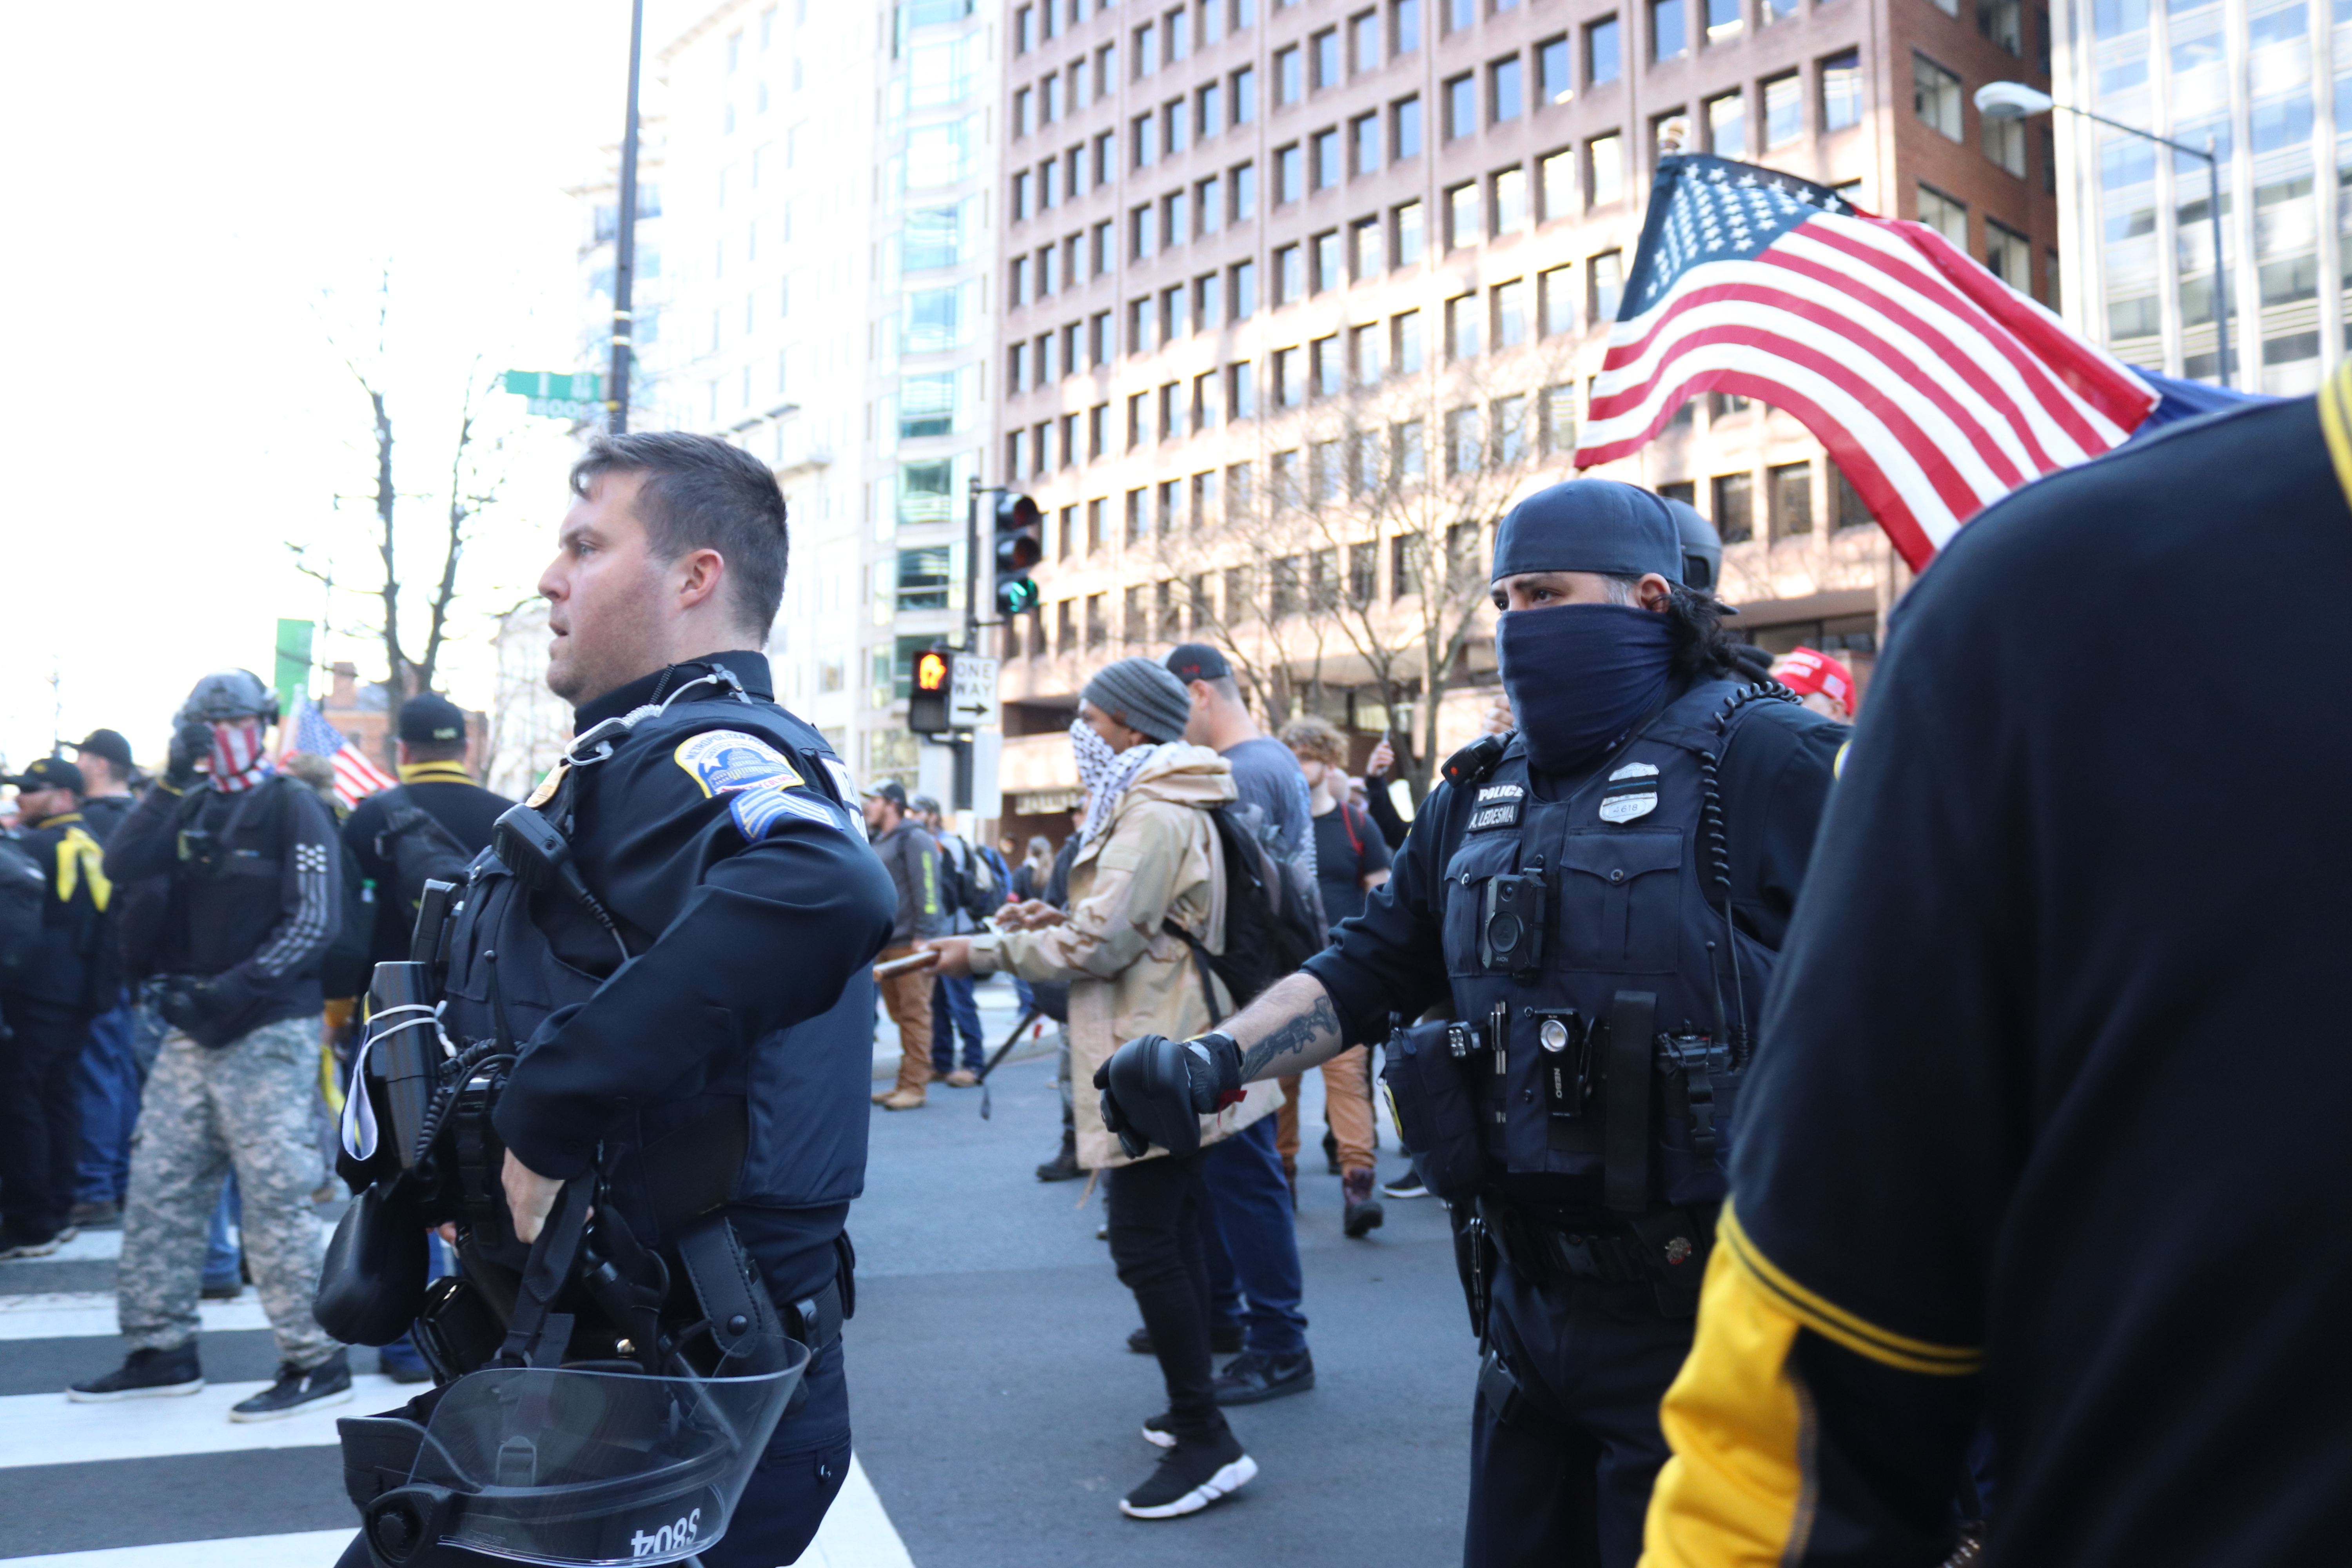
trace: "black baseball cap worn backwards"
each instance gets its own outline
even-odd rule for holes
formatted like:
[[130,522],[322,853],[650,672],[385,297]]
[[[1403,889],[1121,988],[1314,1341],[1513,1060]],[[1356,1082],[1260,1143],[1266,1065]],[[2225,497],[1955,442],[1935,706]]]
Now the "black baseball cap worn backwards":
[[426,692],[408,699],[398,710],[397,739],[414,745],[463,742],[467,739],[467,715],[452,700],[437,693]]
[[1591,479],[1561,482],[1535,492],[1511,510],[1498,527],[1491,580],[1538,572],[1582,572],[1633,578],[1654,573],[1672,584],[1684,583],[1683,549],[1678,525],[1665,500],[1649,490],[1615,480]]

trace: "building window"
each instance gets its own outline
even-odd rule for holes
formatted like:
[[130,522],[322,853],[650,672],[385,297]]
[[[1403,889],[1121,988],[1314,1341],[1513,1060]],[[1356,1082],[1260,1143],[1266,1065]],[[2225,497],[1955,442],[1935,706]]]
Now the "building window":
[[1741,30],[1743,22],[1740,0],[1706,0],[1707,39],[1710,44],[1723,43],[1737,37]]
[[899,550],[897,556],[896,609],[904,612],[930,609],[943,610],[949,607],[950,549],[947,545]]
[[1708,140],[1707,150],[1716,156],[1731,159],[1744,159],[1748,153],[1744,94],[1734,92],[1706,100],[1705,109]]
[[1536,47],[1538,105],[1566,102],[1573,96],[1570,39],[1563,35],[1538,43]]
[[1749,472],[1717,476],[1713,481],[1713,521],[1723,543],[1727,545],[1750,541],[1754,536],[1753,515],[1753,476]]
[[1223,129],[1223,89],[1218,82],[1213,81],[1199,88],[1194,96],[1194,132],[1196,138],[1204,139],[1216,135]]
[[1381,165],[1379,115],[1375,112],[1360,116],[1349,121],[1355,174],[1363,175],[1376,172]]
[[1247,222],[1256,216],[1256,179],[1254,163],[1244,163],[1233,167],[1227,172],[1232,191],[1231,217],[1234,222]]
[[1480,352],[1480,303],[1475,296],[1465,295],[1447,300],[1445,306],[1448,358],[1455,363],[1475,358]]
[[1276,247],[1272,253],[1272,291],[1269,303],[1276,308],[1297,301],[1304,296],[1303,264],[1300,245],[1292,244]]
[[1541,334],[1545,336],[1557,336],[1573,331],[1575,328],[1575,304],[1571,267],[1563,266],[1542,271],[1537,279]]
[[1418,374],[1425,363],[1422,313],[1416,310],[1399,313],[1392,321],[1394,349],[1393,360],[1396,372],[1402,374]]
[[1549,222],[1573,216],[1575,211],[1574,177],[1575,155],[1572,148],[1542,156],[1538,160],[1538,191],[1541,206],[1539,220]]
[[1528,225],[1527,177],[1524,168],[1515,167],[1495,173],[1492,180],[1493,233],[1498,237],[1522,231]]
[[1125,491],[1125,542],[1129,545],[1137,544],[1148,532],[1149,520],[1146,509],[1147,490],[1138,488]]
[[1417,94],[1396,100],[1391,107],[1391,142],[1394,161],[1400,162],[1418,156],[1423,149],[1422,103]]
[[1341,154],[1342,147],[1339,131],[1336,127],[1317,132],[1311,137],[1313,188],[1318,191],[1337,187],[1344,177]]
[[1523,395],[1496,399],[1491,406],[1492,457],[1496,466],[1507,469],[1525,458],[1527,447],[1527,398]]
[[1338,230],[1329,230],[1313,237],[1310,241],[1310,292],[1322,292],[1344,287],[1346,279],[1340,236]]
[[1475,76],[1466,73],[1445,81],[1442,89],[1442,101],[1444,106],[1444,133],[1446,139],[1454,140],[1473,134],[1477,127]]
[[1794,71],[1763,82],[1764,128],[1764,145],[1768,148],[1778,147],[1798,139],[1801,134],[1801,89],[1800,78]]
[[1365,11],[1350,18],[1349,24],[1352,68],[1359,73],[1370,71],[1380,66],[1381,54],[1380,20],[1377,11]]
[[1337,28],[1326,28],[1311,36],[1308,41],[1313,70],[1313,88],[1318,90],[1337,86],[1343,80],[1339,36]]
[[1497,351],[1518,347],[1528,340],[1527,285],[1524,280],[1512,280],[1494,287],[1490,292],[1492,307],[1492,342]]
[[1685,55],[1688,48],[1685,9],[1685,0],[1650,0],[1649,18],[1650,24],[1651,58],[1654,61],[1664,61]]
[[1424,259],[1426,246],[1425,225],[1422,203],[1416,201],[1402,204],[1391,211],[1395,241],[1394,264],[1400,267],[1415,265]]
[[1157,25],[1148,23],[1133,30],[1133,71],[1136,79],[1140,79],[1153,73],[1159,68]]
[[1194,189],[1194,222],[1197,234],[1204,236],[1215,233],[1223,226],[1224,200],[1222,182],[1216,175],[1196,183]]
[[1391,37],[1392,52],[1399,54],[1412,52],[1420,48],[1422,0],[1391,0]]
[[1313,395],[1318,398],[1326,399],[1339,396],[1345,389],[1346,376],[1339,337],[1336,333],[1310,341],[1308,346],[1310,380]]
[[1349,237],[1354,278],[1360,282],[1372,280],[1385,273],[1386,267],[1381,221],[1375,217],[1358,220],[1349,226]]
[[[1980,34],[2011,55],[2021,56],[2023,51],[2022,0],[1978,0],[1976,10],[1978,30]],[[2295,36],[2302,37],[2302,31],[2297,27]]]
[[1286,408],[1300,406],[1305,401],[1306,386],[1304,354],[1302,350],[1294,347],[1276,350],[1272,357],[1276,406]]
[[1232,124],[1236,127],[1255,121],[1257,113],[1255,68],[1245,67],[1234,72],[1230,78]]
[[1108,596],[1105,593],[1087,595],[1085,602],[1085,626],[1087,649],[1091,650],[1103,647],[1108,642]]
[[1968,211],[1965,204],[1921,182],[1918,187],[1918,221],[1936,230],[1957,247],[1965,252],[1968,248]]
[[1587,144],[1589,184],[1591,205],[1597,207],[1621,201],[1623,196],[1625,157],[1622,135],[1612,134],[1594,138]]
[[1489,115],[1491,123],[1504,123],[1519,118],[1524,110],[1523,72],[1522,62],[1517,54],[1491,63],[1488,68]]
[[1358,385],[1369,387],[1378,384],[1386,374],[1386,359],[1383,330],[1378,323],[1351,328],[1349,337],[1355,380]]
[[1546,388],[1542,391],[1539,416],[1542,426],[1543,449],[1547,455],[1564,456],[1573,452],[1576,445],[1576,394],[1572,384],[1559,384]]
[[1303,64],[1301,51],[1297,46],[1290,46],[1276,51],[1273,60],[1275,88],[1274,101],[1276,108],[1297,103],[1303,95]]
[[1586,80],[1588,87],[1597,87],[1618,80],[1622,75],[1622,62],[1620,22],[1616,16],[1612,16],[1587,25],[1584,34],[1585,43]]
[[1479,212],[1479,191],[1477,182],[1468,182],[1448,188],[1444,194],[1446,214],[1446,245],[1448,249],[1463,248],[1477,244],[1483,233]]
[[2021,178],[2026,174],[2026,153],[2027,127],[2021,120],[1979,116],[1980,145],[1985,157],[2012,175]]
[[1255,417],[1255,389],[1253,363],[1245,360],[1235,362],[1227,367],[1226,404],[1230,418],[1236,420]]
[[1479,413],[1475,407],[1448,410],[1444,417],[1446,474],[1456,478],[1478,472],[1482,469],[1484,454]]
[[1303,195],[1304,162],[1301,145],[1294,142],[1275,150],[1274,158],[1276,179],[1275,205],[1278,205],[1298,201]]
[[1622,300],[1622,252],[1616,249],[1594,255],[1588,263],[1589,318],[1596,323],[1614,321]]
[[1859,51],[1851,50],[1822,60],[1820,67],[1822,110],[1822,128],[1825,132],[1853,127],[1861,121],[1863,82]]
[[1813,532],[1811,468],[1810,461],[1777,466],[1768,469],[1769,504],[1771,510],[1771,525],[1775,541]]
[[1918,118],[1940,134],[1957,142],[1962,139],[1962,84],[1959,77],[1915,50],[1913,58],[1915,110]]
[[1233,265],[1228,270],[1230,321],[1236,322],[1246,320],[1255,314],[1257,306],[1256,290],[1256,263],[1253,260],[1245,260]]
[[2026,236],[1995,220],[1988,218],[1985,225],[1985,263],[1988,268],[2020,293],[2031,294],[2031,245]]

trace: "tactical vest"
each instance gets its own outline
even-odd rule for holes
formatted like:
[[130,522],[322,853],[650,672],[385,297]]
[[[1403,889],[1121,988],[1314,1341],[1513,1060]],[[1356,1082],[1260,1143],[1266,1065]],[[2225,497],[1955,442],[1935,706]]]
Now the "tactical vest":
[[1606,1176],[1609,1206],[1622,1213],[1722,1198],[1735,1094],[1776,954],[1726,920],[1727,866],[1714,770],[1747,702],[1771,690],[1712,680],[1675,700],[1589,775],[1563,785],[1535,772],[1516,736],[1486,777],[1461,781],[1460,837],[1445,867],[1442,934],[1457,1021],[1451,1042],[1473,1096],[1488,1170],[1519,1175]]
[[[711,1125],[744,1125],[744,1154],[728,1201],[755,1206],[805,1207],[849,1202],[861,1192],[866,1154],[875,991],[869,972],[860,967],[831,1009],[709,1062],[697,1081],[680,1081],[673,1098],[636,1109],[633,1129],[608,1140],[599,1166],[609,1183],[625,1191],[634,1183],[643,1152],[706,1141]],[[443,1028],[461,1044],[501,1037],[526,1043],[552,1014],[584,1003],[620,963],[612,936],[563,892],[526,889],[488,849],[473,862],[451,929]],[[818,733],[777,706],[719,689],[713,686],[636,721],[606,745],[594,729],[572,744],[565,775],[541,812],[562,830],[584,818],[593,826],[602,762],[624,749],[672,748],[691,732],[724,728],[758,737],[795,760],[804,782],[846,809],[833,753]],[[637,929],[615,910],[620,934],[634,957],[660,934]],[[643,1048],[658,1052],[664,1042],[648,1038]]]
[[[157,968],[165,972],[209,975],[222,973],[251,957],[284,917],[284,862],[280,852],[294,796],[309,787],[281,773],[233,795],[214,790],[208,783],[191,789],[177,805],[174,819],[176,865],[170,884],[170,910]],[[316,973],[319,961],[314,957],[304,972]]]

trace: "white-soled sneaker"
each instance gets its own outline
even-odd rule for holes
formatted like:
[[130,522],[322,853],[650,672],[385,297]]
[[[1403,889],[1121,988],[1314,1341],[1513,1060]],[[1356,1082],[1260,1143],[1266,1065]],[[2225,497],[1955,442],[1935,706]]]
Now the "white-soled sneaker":
[[1258,1468],[1228,1426],[1211,1438],[1175,1442],[1162,1457],[1152,1476],[1120,1500],[1121,1512],[1138,1519],[1170,1519],[1196,1512],[1239,1489],[1256,1475]]

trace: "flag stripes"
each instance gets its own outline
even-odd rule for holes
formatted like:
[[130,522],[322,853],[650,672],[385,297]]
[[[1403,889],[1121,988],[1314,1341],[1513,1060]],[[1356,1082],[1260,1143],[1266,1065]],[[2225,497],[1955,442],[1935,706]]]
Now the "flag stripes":
[[2147,384],[1924,226],[1863,216],[1830,192],[1770,171],[1691,155],[1663,160],[1643,241],[1591,400],[1575,464],[1581,468],[1630,455],[1651,439],[1689,396],[1717,390],[1759,399],[1790,413],[1826,447],[1907,563],[1919,570],[1975,512],[2036,477],[2096,456],[2123,442],[2157,402]]
[[324,718],[307,694],[298,698],[294,712],[283,727],[280,759],[300,752],[328,757],[332,764],[337,797],[346,810],[364,796],[392,786],[396,781],[377,767]]

